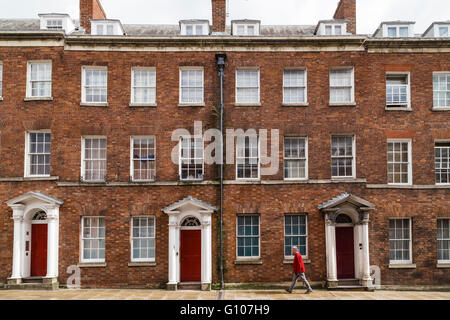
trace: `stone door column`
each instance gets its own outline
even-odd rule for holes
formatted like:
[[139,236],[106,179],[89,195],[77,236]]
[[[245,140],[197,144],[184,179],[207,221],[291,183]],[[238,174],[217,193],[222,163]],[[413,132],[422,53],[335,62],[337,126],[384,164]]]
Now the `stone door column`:
[[46,278],[58,278],[58,259],[59,237],[59,215],[57,211],[60,210],[56,207],[48,207],[47,210],[48,239],[47,256],[47,273]]
[[167,290],[177,290],[177,269],[178,249],[176,245],[177,241],[176,240],[177,233],[179,228],[178,227],[177,218],[174,216],[169,216],[169,244],[168,248],[169,248],[168,256],[169,260],[168,269],[168,277]]
[[211,242],[211,216],[204,216],[202,223],[202,273],[201,278],[202,286],[202,290],[210,290],[212,279],[212,274],[211,276],[212,271]]
[[24,251],[24,244],[22,240],[23,238],[23,217],[25,205],[17,204],[11,206],[13,210],[14,230],[13,255],[12,274],[10,279],[18,283],[22,282],[21,281],[22,275],[22,261],[23,259],[22,254]]
[[336,252],[335,229],[335,223],[329,219],[328,214],[325,218],[325,226],[326,246],[326,250],[327,272],[327,281],[329,287],[336,287],[338,283],[337,276]]
[[370,276],[370,264],[369,245],[368,224],[368,220],[366,219],[361,222],[361,226],[362,250],[362,275],[361,284],[364,286],[371,286],[372,284],[372,280]]

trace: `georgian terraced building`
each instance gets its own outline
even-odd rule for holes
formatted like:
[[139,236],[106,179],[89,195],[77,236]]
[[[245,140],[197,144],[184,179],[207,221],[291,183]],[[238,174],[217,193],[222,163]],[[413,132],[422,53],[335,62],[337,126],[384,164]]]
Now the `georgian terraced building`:
[[[226,0],[212,0],[212,26],[208,20],[183,20],[177,25],[129,25],[107,18],[98,0],[81,0],[79,21],[64,14],[40,14],[38,19],[0,20],[0,248],[0,282],[9,288],[37,286],[54,288],[71,282],[72,276],[79,274],[81,287],[163,287],[174,290],[187,282],[208,290],[214,284],[287,282],[291,276],[290,246],[297,245],[305,259],[308,278],[314,283],[333,287],[347,285],[370,287],[374,281],[386,286],[448,286],[450,282],[450,22],[435,22],[422,34],[417,34],[411,21],[383,22],[373,35],[356,34],[356,0],[341,0],[332,20],[321,21],[315,26],[269,26],[253,20],[226,21]],[[278,161],[276,172],[266,176],[259,136],[238,140],[233,164],[206,163],[204,149],[210,142],[203,136],[183,136],[173,142],[172,131],[183,127],[193,133],[194,121],[200,121],[203,132],[211,128],[279,131],[279,147],[270,155]],[[172,161],[173,148],[179,148],[178,161]]]

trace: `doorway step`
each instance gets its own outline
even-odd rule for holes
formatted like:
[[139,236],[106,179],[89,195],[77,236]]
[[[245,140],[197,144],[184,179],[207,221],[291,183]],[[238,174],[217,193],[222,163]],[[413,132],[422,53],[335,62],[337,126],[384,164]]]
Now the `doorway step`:
[[182,282],[178,284],[178,290],[196,290],[200,291],[202,289],[201,287],[201,283],[199,282]]
[[7,284],[5,285],[5,289],[14,290],[57,290],[59,287],[59,283],[56,278],[31,277],[28,278],[8,280]]
[[374,287],[366,287],[361,285],[359,280],[357,279],[339,279],[338,282],[337,286],[333,287],[328,287],[327,289],[331,291],[374,291]]

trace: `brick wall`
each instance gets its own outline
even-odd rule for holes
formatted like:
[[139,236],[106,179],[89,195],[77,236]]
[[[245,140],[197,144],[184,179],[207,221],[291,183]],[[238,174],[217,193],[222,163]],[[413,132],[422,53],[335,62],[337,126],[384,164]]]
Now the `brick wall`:
[[[178,181],[178,167],[170,161],[170,152],[176,143],[171,141],[171,131],[183,127],[192,130],[194,121],[203,121],[204,129],[216,126],[212,107],[218,105],[218,83],[214,52],[110,52],[64,51],[61,47],[39,48],[11,48],[1,47],[0,58],[3,63],[3,99],[0,103],[2,119],[0,177],[23,177],[25,131],[35,129],[52,129],[51,174],[66,182],[80,181],[81,135],[105,135],[108,139],[107,181],[129,181],[129,139],[131,135],[156,135],[157,181]],[[331,135],[342,133],[356,134],[357,178],[366,178],[368,184],[387,184],[386,141],[389,137],[406,135],[412,139],[414,185],[434,185],[434,139],[450,139],[450,112],[431,112],[433,100],[432,72],[450,70],[450,54],[369,54],[365,52],[229,52],[225,72],[225,128],[280,129],[280,135],[297,134],[309,136],[309,179],[329,179],[331,175],[330,164]],[[437,190],[367,189],[364,183],[301,185],[226,185],[224,198],[225,254],[225,282],[289,281],[291,266],[283,264],[283,215],[289,213],[304,213],[308,214],[309,252],[308,277],[315,281],[326,281],[324,221],[316,206],[343,192],[352,193],[375,204],[377,208],[370,216],[369,233],[371,264],[381,266],[383,284],[441,284],[450,280],[448,271],[436,268],[436,217],[450,215],[448,189]],[[203,185],[169,186],[85,187],[62,187],[49,182],[0,182],[0,245],[5,249],[0,252],[0,282],[11,274],[13,225],[11,209],[3,202],[29,191],[38,190],[65,201],[60,210],[60,282],[67,280],[66,267],[79,261],[80,218],[85,214],[106,214],[106,268],[82,268],[82,285],[87,286],[158,286],[167,282],[168,218],[160,209],[189,195],[218,206],[218,187]],[[134,214],[152,214],[157,217],[156,267],[128,267],[130,253],[129,230],[130,217]],[[389,270],[388,218],[394,216],[413,217],[413,261],[418,267],[412,270]],[[236,214],[259,213],[261,218],[261,249],[262,265],[236,266]],[[393,66],[409,66],[411,74],[412,112],[385,111],[385,72]],[[53,60],[53,101],[25,102],[27,60]],[[108,66],[108,107],[81,107],[81,67],[87,65]],[[130,108],[130,75],[132,66],[154,66],[157,73],[157,108]],[[178,107],[179,66],[203,66],[205,71],[205,107]],[[356,107],[329,107],[329,69],[336,66],[353,66],[355,70],[355,93]],[[261,72],[261,107],[235,107],[235,67],[258,66]],[[283,67],[308,67],[308,107],[281,107]],[[213,281],[218,281],[217,262],[217,216],[213,218]],[[280,139],[280,173],[262,180],[281,180],[283,176],[283,143]],[[235,180],[235,165],[225,165],[225,180]],[[216,180],[216,167],[206,165],[205,180]]]
[[333,18],[336,19],[346,19],[348,20],[347,31],[348,32],[352,34],[356,34],[356,0],[341,0],[339,3]]

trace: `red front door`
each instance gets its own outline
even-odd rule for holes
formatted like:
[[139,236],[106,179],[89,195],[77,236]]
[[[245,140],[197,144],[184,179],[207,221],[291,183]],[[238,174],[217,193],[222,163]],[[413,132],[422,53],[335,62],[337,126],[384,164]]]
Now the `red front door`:
[[31,254],[31,276],[46,276],[47,272],[47,224],[32,224]]
[[201,230],[181,230],[180,239],[180,282],[201,282]]
[[338,279],[353,279],[355,275],[354,268],[354,244],[353,227],[336,227],[336,247],[337,269],[337,273]]

